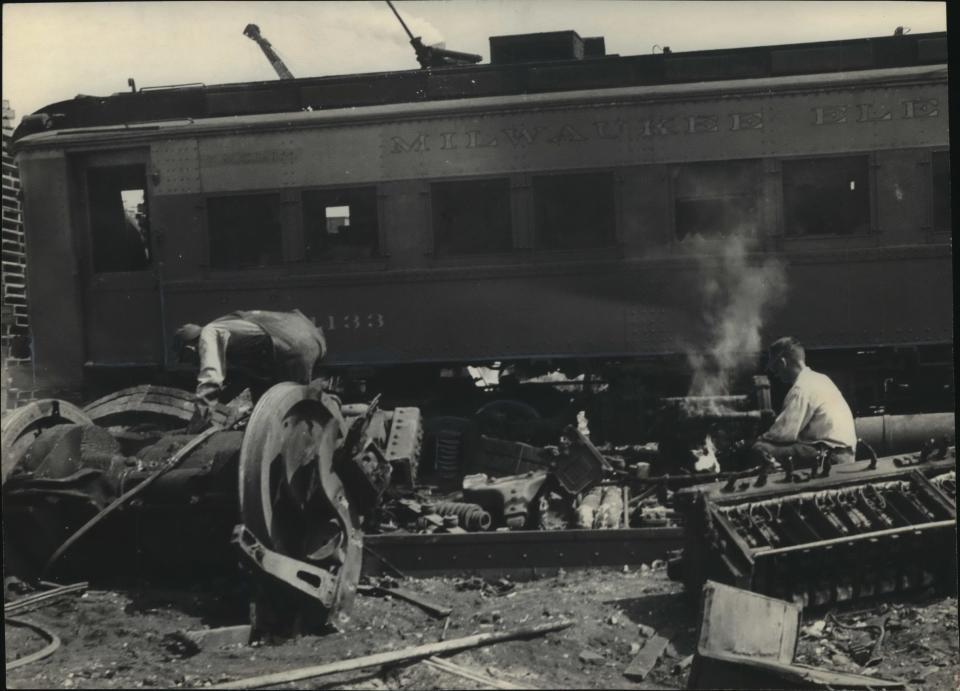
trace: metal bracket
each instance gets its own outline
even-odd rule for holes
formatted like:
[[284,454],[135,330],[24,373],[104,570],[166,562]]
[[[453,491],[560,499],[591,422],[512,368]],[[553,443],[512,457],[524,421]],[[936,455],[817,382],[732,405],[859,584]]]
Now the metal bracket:
[[238,524],[234,529],[230,542],[236,546],[248,564],[262,572],[296,589],[315,600],[328,609],[332,606],[337,588],[337,579],[326,570],[283,555],[266,548],[262,544],[244,524]]

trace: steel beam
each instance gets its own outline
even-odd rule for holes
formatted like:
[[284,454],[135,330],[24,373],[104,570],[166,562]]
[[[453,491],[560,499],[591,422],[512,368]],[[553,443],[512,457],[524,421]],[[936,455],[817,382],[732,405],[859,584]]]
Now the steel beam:
[[457,534],[391,534],[366,536],[362,574],[371,576],[398,570],[407,576],[424,577],[462,573],[490,577],[528,578],[551,574],[562,568],[567,570],[586,567],[635,566],[658,559],[667,559],[669,553],[682,547],[683,529],[678,527],[596,530],[521,531]]

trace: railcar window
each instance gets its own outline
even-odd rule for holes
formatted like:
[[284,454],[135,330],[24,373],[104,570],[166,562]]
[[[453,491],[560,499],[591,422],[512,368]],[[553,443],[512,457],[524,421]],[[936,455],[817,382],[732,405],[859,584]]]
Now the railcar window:
[[613,244],[615,237],[615,213],[614,180],[612,173],[588,173],[534,177],[533,182],[535,217],[536,247],[544,249],[572,249],[607,246]]
[[276,194],[262,194],[258,195],[207,198],[210,267],[228,269],[276,264],[282,262],[282,251],[280,211],[280,197]]
[[435,250],[438,254],[464,254],[507,251],[513,248],[509,179],[493,179],[436,183],[432,184],[431,193]]
[[315,261],[342,259],[359,259],[378,255],[378,226],[376,188],[307,191],[303,193],[302,200],[304,231],[307,259]]
[[93,270],[98,273],[142,270],[151,264],[149,231],[147,216],[145,172],[143,165],[89,168],[87,174],[90,215]]
[[694,236],[720,236],[734,234],[755,234],[758,224],[759,199],[761,191],[760,167],[757,161],[734,161],[718,163],[699,163],[681,166],[673,170],[675,230],[678,239]]
[[949,152],[934,152],[932,158],[932,166],[933,182],[932,186],[933,202],[933,226],[936,231],[951,232],[950,160]]
[[785,231],[787,235],[796,236],[819,235],[849,235],[869,232],[870,222],[868,156],[850,156],[788,161],[782,163]]

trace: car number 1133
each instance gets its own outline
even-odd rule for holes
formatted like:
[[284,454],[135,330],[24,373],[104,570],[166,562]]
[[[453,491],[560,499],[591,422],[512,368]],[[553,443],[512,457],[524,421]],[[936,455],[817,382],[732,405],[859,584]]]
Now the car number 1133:
[[318,323],[324,329],[328,331],[332,331],[340,329],[377,329],[385,327],[385,321],[382,313],[350,313],[352,314],[327,315]]

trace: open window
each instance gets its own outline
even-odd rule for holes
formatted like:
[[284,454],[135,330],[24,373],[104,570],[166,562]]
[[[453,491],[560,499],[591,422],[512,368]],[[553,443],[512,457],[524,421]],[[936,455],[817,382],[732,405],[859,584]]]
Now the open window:
[[307,259],[313,261],[364,259],[378,255],[378,225],[376,188],[362,188],[308,191],[303,193],[302,200],[304,232]]
[[615,210],[614,177],[612,173],[585,173],[533,177],[536,247],[540,249],[576,249],[608,246],[615,243]]
[[754,234],[759,224],[759,200],[761,189],[760,167],[756,161],[726,161],[722,162],[697,163],[679,166],[673,170],[674,216],[676,237],[681,240],[694,236],[712,237],[739,234]]
[[785,228],[787,236],[834,235],[842,236],[868,233],[870,226],[870,210],[869,169],[867,156],[837,157],[783,161],[782,168]]
[[87,185],[89,199],[93,272],[98,273],[136,271],[150,267],[151,257],[146,192],[145,168],[141,165],[95,167],[87,169]]
[[433,183],[431,193],[435,249],[438,254],[464,254],[509,251],[513,246],[509,179],[489,179],[438,183]]
[[932,153],[932,179],[933,223],[934,230],[940,232],[951,232],[950,164],[949,152],[945,151]]
[[207,198],[209,245],[209,263],[212,268],[231,269],[277,264],[282,261],[282,226],[280,212],[280,196],[276,194],[257,194]]

